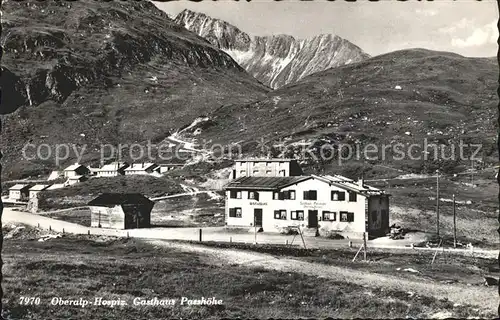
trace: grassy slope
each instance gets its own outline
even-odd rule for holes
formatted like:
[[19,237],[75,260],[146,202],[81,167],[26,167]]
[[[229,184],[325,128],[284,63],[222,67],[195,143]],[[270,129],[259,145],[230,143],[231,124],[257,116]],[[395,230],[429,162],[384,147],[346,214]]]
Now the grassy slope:
[[[205,125],[203,137],[218,142],[226,143],[242,141],[246,153],[259,153],[257,141],[263,139],[269,145],[281,141],[288,145],[296,141],[324,139],[316,144],[317,148],[326,142],[333,144],[345,143],[353,145],[358,142],[363,146],[374,142],[381,150],[382,144],[409,143],[423,144],[424,138],[428,138],[428,143],[457,144],[461,138],[466,143],[483,143],[483,153],[479,153],[490,162],[496,162],[496,124],[494,118],[498,101],[496,93],[498,68],[495,59],[483,58],[466,58],[455,54],[418,49],[393,52],[350,65],[331,69],[307,77],[297,83],[286,86],[268,94],[267,98],[251,104],[226,106],[211,114],[211,122]],[[465,163],[444,160],[440,164],[433,161],[414,161],[407,158],[402,161],[392,160],[388,151],[386,161],[372,161],[416,172],[434,171],[438,166],[451,172]],[[339,166],[337,161],[326,161],[317,169],[333,170]],[[408,130],[412,136],[405,135]],[[403,89],[397,90],[398,84]]]
[[[307,317],[361,317],[380,318],[423,317],[439,311],[451,311],[460,316],[480,315],[477,310],[466,306],[454,307],[452,303],[427,297],[411,297],[405,292],[392,292],[376,290],[342,282],[336,282],[293,273],[286,273],[227,265],[223,268],[205,263],[203,257],[160,247],[154,248],[132,240],[110,240],[98,242],[89,241],[87,237],[67,237],[43,242],[34,242],[21,239],[6,240],[4,250],[5,263],[4,270],[5,312],[15,318],[40,319],[137,318],[159,319],[170,318],[205,318],[212,319],[224,317],[288,318]],[[183,296],[191,298],[214,297],[223,300],[223,306],[217,307],[194,306],[154,307],[143,307],[131,306],[116,308],[97,307],[49,306],[50,298],[55,297],[94,299],[93,297],[118,298],[131,302],[136,297],[149,299],[154,297],[178,299]],[[38,306],[19,306],[19,296],[40,297],[42,303]]]
[[44,3],[32,1],[20,3],[11,1],[3,6],[3,19],[5,50],[1,66],[14,75],[3,80],[2,85],[20,96],[18,100],[2,104],[2,115],[19,109],[5,117],[2,137],[6,177],[16,177],[44,173],[55,167],[52,156],[48,160],[27,161],[22,158],[21,149],[27,141],[37,144],[71,143],[80,146],[87,145],[85,161],[99,158],[99,144],[128,144],[150,140],[158,142],[175,130],[190,123],[197,117],[214,110],[224,104],[247,103],[263,96],[269,89],[251,77],[228,56],[201,38],[177,25],[151,3],[147,2],[128,4],[113,2],[80,1],[70,4],[55,2]]
[[39,201],[39,209],[46,210],[60,209],[85,205],[95,197],[102,193],[108,192],[121,193],[141,193],[148,197],[152,197],[165,195],[179,193],[183,190],[177,182],[169,178],[163,177],[159,178],[145,175],[137,176],[124,176],[105,178],[92,178],[86,181],[66,188],[48,191],[43,193]]

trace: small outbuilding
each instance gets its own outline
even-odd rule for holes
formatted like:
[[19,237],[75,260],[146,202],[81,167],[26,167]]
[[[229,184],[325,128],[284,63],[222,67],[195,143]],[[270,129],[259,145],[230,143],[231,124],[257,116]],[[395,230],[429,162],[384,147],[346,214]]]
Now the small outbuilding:
[[29,197],[29,190],[31,187],[31,185],[17,184],[9,188],[9,199],[20,201],[27,200]]
[[125,162],[115,162],[117,161],[106,164],[99,169],[94,170],[98,178],[99,177],[113,177],[118,176],[125,175],[125,169],[129,167],[129,164]]
[[42,185],[38,184],[36,185],[35,185],[29,189],[29,197],[30,199],[37,198],[39,193],[44,191],[50,187],[52,185]]
[[133,163],[128,167],[123,171],[125,171],[125,175],[146,175],[151,174],[157,169],[158,165],[154,163]]
[[147,228],[151,226],[151,212],[155,203],[143,195],[138,193],[104,193],[88,203],[91,211],[91,227],[122,229]]
[[63,174],[65,178],[73,177],[77,176],[81,176],[90,174],[90,170],[85,166],[78,163],[76,163],[71,165],[64,169]]

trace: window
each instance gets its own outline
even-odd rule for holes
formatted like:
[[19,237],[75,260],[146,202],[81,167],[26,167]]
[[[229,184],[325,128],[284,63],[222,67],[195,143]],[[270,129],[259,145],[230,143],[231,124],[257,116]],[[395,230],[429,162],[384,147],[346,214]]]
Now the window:
[[299,220],[303,221],[304,219],[304,211],[291,211],[291,220]]
[[317,191],[315,190],[311,190],[307,191],[304,191],[304,200],[317,200]]
[[341,191],[332,191],[331,194],[331,200],[334,201],[344,201],[345,199],[345,192]]
[[357,193],[353,192],[349,192],[349,202],[356,202],[357,200]]
[[276,200],[283,200],[285,199],[284,194],[283,192],[274,192],[273,195],[273,199]]
[[354,213],[352,212],[347,212],[341,211],[340,214],[340,221],[343,222],[353,222],[354,220]]
[[240,208],[230,208],[229,211],[229,217],[237,218],[241,218],[242,216],[242,209]]
[[280,220],[285,220],[287,219],[287,215],[286,210],[275,210],[274,213],[274,218]]
[[284,176],[282,177],[286,176],[286,171],[284,170],[280,170],[279,172],[279,176]]
[[335,212],[323,211],[323,221],[336,221],[336,214]]
[[272,173],[272,171],[270,170],[266,170],[266,175],[271,175]]
[[266,162],[266,166],[268,167],[271,166],[271,162]]
[[377,212],[378,211],[372,211],[371,216],[372,214],[372,222],[376,222],[378,217]]
[[241,199],[241,192],[242,191],[232,190],[230,192],[230,198],[235,199]]
[[254,170],[253,173],[253,175],[258,175],[259,174],[259,170]]
[[285,191],[279,192],[274,192],[273,195],[273,199],[276,200],[295,200],[296,198],[296,194],[295,190],[289,190]]
[[246,176],[246,171],[245,170],[241,170],[240,173],[241,176]]
[[255,200],[259,201],[259,193],[254,191],[249,191],[248,194],[248,199]]

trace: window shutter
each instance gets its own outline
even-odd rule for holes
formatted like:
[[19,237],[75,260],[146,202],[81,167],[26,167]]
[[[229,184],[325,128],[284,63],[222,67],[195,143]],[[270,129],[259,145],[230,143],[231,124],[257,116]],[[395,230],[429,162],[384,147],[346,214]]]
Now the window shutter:
[[279,219],[280,217],[280,211],[279,210],[275,210],[274,213],[274,215],[275,219]]
[[234,208],[230,208],[229,211],[229,217],[235,217],[236,213],[236,209]]
[[354,213],[352,212],[350,212],[346,215],[348,215],[348,220],[349,222],[353,222],[354,220]]
[[254,192],[254,199],[257,201],[259,201],[259,193],[258,192]]
[[303,194],[303,198],[304,200],[308,200],[309,198],[309,192],[308,191],[304,191]]
[[279,194],[279,200],[284,200],[284,194],[285,193],[281,192]]
[[310,200],[317,200],[317,191],[315,190],[310,190],[309,193]]
[[338,195],[338,200],[340,201],[344,201],[345,199],[345,192],[339,192]]

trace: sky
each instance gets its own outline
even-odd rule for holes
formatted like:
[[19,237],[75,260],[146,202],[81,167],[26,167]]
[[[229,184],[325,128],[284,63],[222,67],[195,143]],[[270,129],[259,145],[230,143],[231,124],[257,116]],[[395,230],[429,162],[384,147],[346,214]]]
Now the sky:
[[436,0],[432,2],[411,0],[404,2],[393,0],[384,0],[377,2],[362,0],[356,2],[319,0],[304,2],[296,0],[274,1],[264,0],[242,1],[228,0],[193,2],[185,0],[168,2],[154,2],[156,6],[174,17],[184,9],[202,12],[212,17],[227,21],[250,35],[259,35],[288,34],[298,38],[306,38],[321,34],[335,34],[352,42],[372,56],[406,48],[424,48],[433,50],[448,51],[471,57],[489,57],[496,56],[498,34],[497,23],[499,15],[496,1],[492,0],[477,1],[473,0]]

